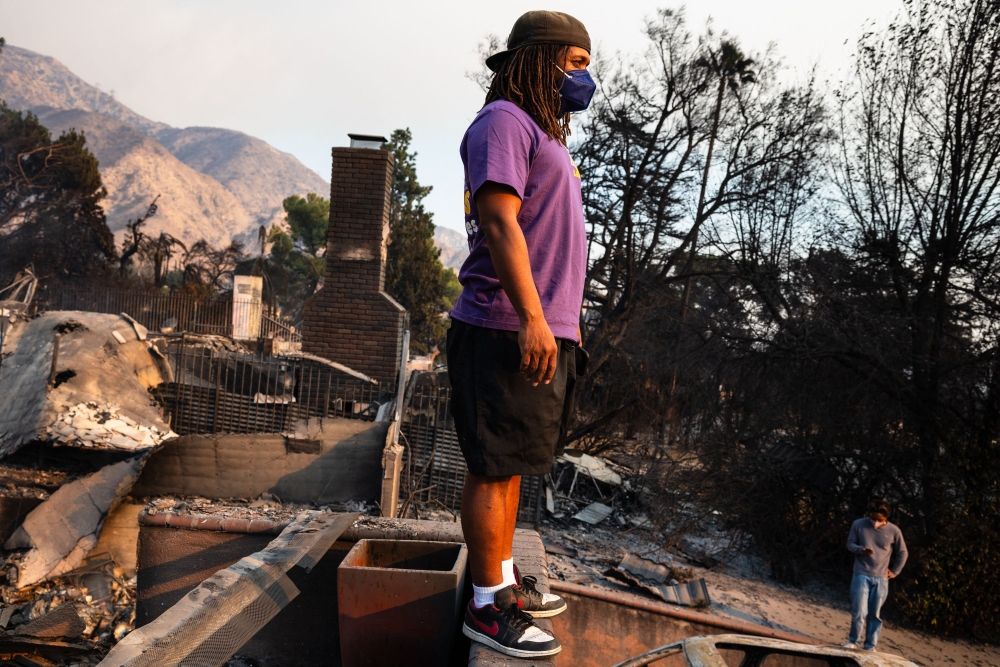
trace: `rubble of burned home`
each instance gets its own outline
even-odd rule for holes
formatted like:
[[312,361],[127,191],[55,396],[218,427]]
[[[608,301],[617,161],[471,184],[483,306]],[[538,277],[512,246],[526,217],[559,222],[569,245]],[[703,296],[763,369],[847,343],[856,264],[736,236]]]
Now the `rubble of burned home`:
[[[360,621],[338,605],[339,565],[364,540],[402,542],[449,559],[436,570],[459,569],[451,585],[464,594],[464,540],[457,522],[465,467],[452,426],[446,372],[407,368],[406,312],[383,292],[391,154],[382,150],[347,148],[333,150],[332,206],[323,287],[307,301],[300,344],[260,344],[259,318],[249,324],[234,303],[231,337],[191,331],[161,313],[60,311],[32,308],[33,276],[26,272],[0,302],[0,525],[6,582],[0,589],[0,660],[22,665],[158,665],[227,663],[268,665],[333,664],[350,650],[338,627]],[[523,571],[577,599],[573,624],[608,618],[626,590],[640,591],[647,601],[633,604],[628,614],[650,614],[648,631],[607,642],[605,649],[584,646],[604,630],[595,629],[563,644],[577,665],[612,655],[601,650],[639,652],[693,635],[735,631],[796,640],[787,633],[678,608],[710,605],[709,588],[685,566],[713,559],[695,545],[649,560],[626,551],[651,524],[637,511],[629,479],[638,471],[567,448],[551,476],[524,479],[519,519],[544,533],[519,529],[514,547]],[[468,652],[470,664],[516,664],[464,639],[448,615],[451,601],[429,615],[442,625],[447,653]],[[613,558],[586,559],[583,541],[570,533],[604,525],[625,536]],[[395,601],[364,613],[392,619]],[[588,592],[579,583],[604,581],[603,593]],[[390,641],[386,650],[425,650]]]

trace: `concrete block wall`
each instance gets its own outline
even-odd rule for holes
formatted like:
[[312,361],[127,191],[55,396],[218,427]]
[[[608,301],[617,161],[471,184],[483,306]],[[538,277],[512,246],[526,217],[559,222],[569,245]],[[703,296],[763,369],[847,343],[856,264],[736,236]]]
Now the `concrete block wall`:
[[303,332],[303,350],[339,362],[383,382],[394,382],[398,374],[406,316],[406,310],[384,291],[386,251],[389,232],[389,211],[393,157],[388,151],[356,148],[333,148],[332,153],[330,217],[323,288],[307,300],[304,311]]

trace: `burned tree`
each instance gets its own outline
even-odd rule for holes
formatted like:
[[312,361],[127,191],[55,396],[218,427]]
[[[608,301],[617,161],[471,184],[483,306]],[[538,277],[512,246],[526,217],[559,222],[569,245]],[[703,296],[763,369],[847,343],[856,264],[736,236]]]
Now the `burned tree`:
[[23,267],[33,264],[40,279],[63,281],[86,276],[93,278],[109,273],[110,265],[116,258],[113,238],[100,203],[106,193],[102,185],[97,161],[86,147],[84,135],[70,129],[55,140],[33,114],[13,111],[0,101],[0,248],[0,276],[6,276],[4,283]]
[[851,518],[864,514],[871,497],[889,498],[917,556],[904,582],[904,609],[911,619],[933,629],[970,631],[993,639],[1000,592],[996,573],[1000,534],[996,470],[1000,462],[1000,397],[998,329],[1000,300],[1000,5],[994,0],[957,0],[953,2],[913,2],[884,34],[867,34],[860,42],[853,79],[838,93],[839,113],[831,185],[838,195],[830,209],[815,212],[810,229],[796,229],[786,214],[792,199],[757,199],[735,211],[717,231],[742,292],[733,295],[747,310],[742,328],[719,331],[733,356],[713,379],[724,389],[714,407],[700,415],[701,461],[729,478],[709,490],[737,524],[751,531],[781,571],[839,565],[846,557],[840,546]]
[[[684,366],[706,342],[704,317],[692,314],[727,293],[715,291],[715,283],[728,281],[731,259],[705,231],[721,219],[759,201],[782,199],[792,207],[788,212],[794,219],[806,198],[789,198],[785,194],[808,192],[826,136],[822,100],[808,81],[803,85],[780,86],[775,79],[779,68],[770,56],[753,65],[732,40],[708,33],[699,43],[692,39],[679,12],[662,10],[646,26],[648,49],[641,59],[600,63],[601,95],[583,125],[585,138],[575,149],[583,179],[591,255],[586,295],[585,342],[593,352],[591,376],[583,405],[596,413],[614,407],[613,397],[640,393],[645,422],[653,421],[661,430],[678,428],[678,386],[690,387]],[[686,369],[695,377],[705,377],[698,361]]]

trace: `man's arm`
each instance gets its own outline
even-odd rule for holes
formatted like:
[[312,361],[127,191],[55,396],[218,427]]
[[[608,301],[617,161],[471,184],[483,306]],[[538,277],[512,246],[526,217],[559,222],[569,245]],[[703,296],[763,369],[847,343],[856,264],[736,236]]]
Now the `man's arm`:
[[889,576],[892,578],[899,575],[905,564],[908,558],[908,551],[903,538],[901,531],[898,531],[898,539],[893,546],[893,556],[889,568]]
[[518,315],[520,323],[518,337],[521,353],[521,368],[528,380],[537,386],[541,382],[550,383],[556,372],[558,346],[543,314],[539,296],[532,276],[527,246],[517,218],[522,201],[511,187],[488,181],[476,191],[475,198],[480,217],[480,224],[486,237],[492,262],[502,286]]
[[865,547],[860,544],[860,532],[856,523],[851,526],[848,537],[846,548],[852,553],[859,555],[865,555],[866,551]]

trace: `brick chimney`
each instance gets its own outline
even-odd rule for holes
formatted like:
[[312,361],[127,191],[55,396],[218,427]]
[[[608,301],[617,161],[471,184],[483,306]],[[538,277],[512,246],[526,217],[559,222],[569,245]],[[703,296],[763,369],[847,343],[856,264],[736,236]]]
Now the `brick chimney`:
[[406,316],[406,310],[384,291],[386,252],[389,233],[390,194],[393,160],[391,153],[380,148],[333,148],[330,202],[330,216],[323,287],[309,298],[305,304],[303,323],[303,350],[346,365],[381,382],[393,382],[397,380]]

